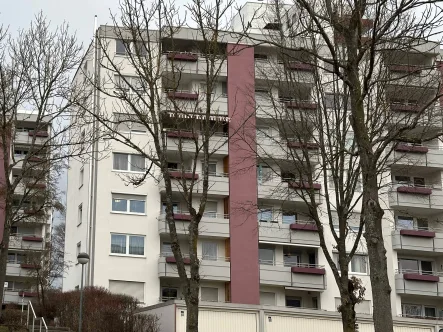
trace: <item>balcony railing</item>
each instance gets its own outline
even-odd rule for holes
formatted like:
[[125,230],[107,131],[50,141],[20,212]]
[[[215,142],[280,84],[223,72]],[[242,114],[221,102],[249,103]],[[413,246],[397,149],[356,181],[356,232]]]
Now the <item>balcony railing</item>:
[[[186,221],[190,220],[191,216],[189,211],[178,211],[178,210],[173,212],[174,218],[174,220]],[[203,218],[212,218],[217,219],[215,218],[222,219],[229,219],[229,215],[227,214],[222,214],[214,212],[204,212],[203,214]],[[161,219],[165,219],[167,214],[163,211],[160,212],[160,217]]]
[[431,271],[416,270],[408,269],[397,269],[395,274],[402,274],[404,279],[407,280],[419,281],[432,282],[439,282],[439,278],[443,276],[443,272]]

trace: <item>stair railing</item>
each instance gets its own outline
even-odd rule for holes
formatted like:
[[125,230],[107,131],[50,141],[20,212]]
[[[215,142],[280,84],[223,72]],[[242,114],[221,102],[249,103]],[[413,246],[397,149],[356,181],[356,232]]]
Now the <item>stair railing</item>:
[[49,330],[48,329],[47,325],[43,317],[37,317],[37,316],[33,307],[31,301],[28,301],[27,316],[27,326],[29,330],[30,324],[30,314],[32,311],[32,332],[35,332],[35,322],[36,320],[39,321],[39,332],[46,331],[46,332]]

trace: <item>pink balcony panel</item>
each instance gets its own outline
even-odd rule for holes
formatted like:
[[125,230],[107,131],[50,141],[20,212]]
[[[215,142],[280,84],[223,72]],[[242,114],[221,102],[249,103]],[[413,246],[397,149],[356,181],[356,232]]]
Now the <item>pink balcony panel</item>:
[[43,238],[38,236],[23,236],[22,239],[23,241],[38,242],[42,242],[43,240]]
[[304,231],[312,231],[317,232],[318,230],[317,225],[312,223],[307,223],[305,224],[301,223],[294,223],[289,225],[291,230]]
[[24,212],[25,214],[32,215],[44,215],[44,211],[40,210],[36,210],[38,211],[31,209],[25,209]]
[[289,148],[299,149],[303,149],[304,148],[310,150],[317,150],[319,147],[320,146],[316,143],[309,143],[311,142],[305,143],[293,141],[289,141],[288,140],[287,145]]
[[[311,187],[309,183],[307,182],[289,182],[288,185],[290,188],[297,189],[311,189]],[[312,185],[312,189],[316,190],[320,190],[321,188],[321,184],[319,183],[313,183]]]
[[197,54],[185,53],[168,53],[167,55],[167,59],[171,60],[180,61],[194,62],[198,61],[198,56]]
[[296,109],[312,110],[316,110],[318,106],[316,103],[310,102],[301,102],[289,101],[291,102],[286,102],[286,106],[287,108]]
[[22,263],[20,264],[21,268],[26,269],[36,269],[40,268],[40,266],[32,264],[24,263]]
[[312,72],[314,71],[314,67],[312,64],[297,62],[290,62],[287,64],[287,68],[293,70],[303,71]]
[[405,280],[419,281],[432,282],[439,282],[439,276],[431,275],[425,275],[414,273],[406,273],[402,275]]
[[167,137],[174,138],[193,139],[195,139],[199,136],[195,133],[184,131],[168,131],[167,133]]
[[390,65],[389,68],[392,72],[412,73],[420,73],[423,67],[411,65]]
[[325,275],[325,269],[323,268],[305,267],[300,267],[294,266],[296,267],[291,267],[291,272],[294,273],[310,274],[317,275]]
[[185,92],[169,91],[167,94],[170,99],[174,99],[193,100],[197,100],[198,98],[198,93],[190,92]]
[[417,112],[419,111],[421,107],[420,105],[408,104],[391,104],[390,109],[392,110],[390,111],[407,112]]
[[38,157],[32,156],[34,157],[30,157],[28,160],[31,162],[42,162],[43,160],[43,159]]
[[434,238],[436,234],[435,233],[435,232],[423,230],[417,230],[403,229],[401,230],[400,231],[400,235],[417,237],[432,238]]
[[49,136],[47,131],[29,131],[28,134],[29,136],[33,136],[35,135],[37,137],[47,137]]
[[397,187],[397,192],[402,193],[410,194],[427,195],[431,195],[432,193],[432,189],[430,188],[421,187],[405,186],[399,186],[401,187]]
[[20,297],[37,297],[37,293],[35,292],[23,291],[21,291],[18,293]]
[[198,174],[194,174],[190,172],[185,172],[183,173],[179,171],[171,171],[170,173],[170,177],[174,179],[183,179],[192,180],[192,179],[196,180],[200,177],[199,176]]
[[[170,257],[166,257],[166,263],[175,264],[176,264],[176,260],[174,256],[168,256]],[[183,261],[185,265],[190,265],[190,258],[183,258]]]
[[174,220],[179,221],[190,221],[191,219],[191,215],[189,214],[175,213],[173,216]]
[[46,188],[46,184],[44,183],[28,183],[26,186],[29,188],[40,189],[44,189]]
[[416,153],[421,154],[425,154],[429,151],[428,147],[424,146],[418,146],[403,144],[397,144],[395,148],[395,151],[404,152]]

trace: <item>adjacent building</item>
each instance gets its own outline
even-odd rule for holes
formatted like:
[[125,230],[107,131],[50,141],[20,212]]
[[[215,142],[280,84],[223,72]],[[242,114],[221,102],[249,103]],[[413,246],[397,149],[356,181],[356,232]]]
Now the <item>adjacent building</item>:
[[[338,289],[321,249],[316,225],[302,217],[307,208],[304,201],[296,198],[283,204],[283,199],[273,194],[279,186],[288,185],[282,168],[281,176],[271,175],[266,164],[261,164],[257,156],[245,157],[231,131],[238,118],[249,118],[248,124],[268,133],[260,138],[259,151],[268,154],[280,151],[267,137],[279,134],[267,117],[265,96],[260,80],[266,61],[276,56],[272,47],[260,46],[246,48],[228,58],[221,66],[215,90],[214,116],[220,125],[212,143],[219,147],[212,157],[209,166],[211,183],[205,215],[202,220],[198,250],[201,255],[201,301],[316,309],[334,312],[340,302]],[[112,147],[108,155],[85,163],[71,159],[68,174],[66,249],[68,260],[75,261],[76,254],[85,250],[91,257],[86,276],[86,285],[104,286],[114,292],[123,292],[137,297],[142,304],[149,305],[182,297],[169,239],[163,204],[165,192],[163,183],[149,177],[140,187],[127,186],[121,177],[143,172],[144,158],[121,143],[107,142]],[[438,225],[443,213],[442,173],[443,169],[443,144],[436,139],[422,146],[401,144],[395,148],[394,156],[407,155],[407,160],[416,160],[405,173],[401,159],[395,158],[390,171],[392,184],[386,192],[386,221],[384,229],[392,295],[392,308],[394,316],[443,317],[443,232]],[[197,42],[194,30],[183,28],[176,34],[174,54],[168,53],[167,40],[163,41],[163,73],[168,76],[169,60],[180,61],[183,69],[181,84],[172,92],[165,86],[164,101],[178,100],[193,107],[198,99],[198,92],[205,81],[205,55],[193,52],[192,45]],[[278,89],[271,92],[281,96],[282,107],[296,108],[300,111],[312,112],[318,107],[311,94],[313,72],[306,67],[297,66],[292,69],[301,73],[299,103],[294,103]],[[367,290],[365,300],[356,307],[359,314],[372,314],[372,302],[367,255],[363,244],[351,262],[351,273],[360,278]],[[440,60],[439,45],[430,42],[423,45],[420,52],[412,51],[413,66],[429,66]],[[186,252],[186,226],[189,215],[177,187],[175,194],[174,212],[178,231],[183,239],[182,250]],[[109,50],[115,58],[125,62],[125,49],[110,27],[102,26],[97,30],[98,37],[109,43]],[[403,88],[401,94],[392,97],[392,112],[404,112],[411,108],[407,98],[423,85],[419,82]],[[93,52],[89,52],[76,76],[78,80],[96,68],[99,79],[105,79],[110,73],[94,64]],[[177,155],[177,133],[166,130],[171,170],[181,169]],[[63,284],[64,291],[79,287],[81,267],[77,265],[72,267]],[[119,129],[148,147],[149,142],[145,127],[128,127]],[[263,17],[250,26],[252,33],[275,29],[275,21]],[[247,218],[237,206],[243,203],[258,205],[257,218]],[[412,65],[394,57],[391,70],[407,72]],[[112,99],[97,92],[103,108],[112,112]],[[230,50],[236,47],[236,41],[227,37],[219,44]],[[251,166],[240,174],[233,170],[246,159]],[[247,3],[243,9],[246,16],[254,12],[255,3]],[[136,78],[133,70],[128,65],[127,76]],[[246,90],[254,95],[254,103],[250,102],[250,94],[238,92]],[[435,121],[434,126],[441,129],[443,121]],[[318,157],[312,144],[313,161]],[[323,189],[320,184],[315,188],[320,194]],[[101,142],[96,149],[100,151],[105,143]],[[234,28],[241,20],[234,18]],[[287,145],[294,150],[301,147]],[[203,169],[199,163],[197,173]]]

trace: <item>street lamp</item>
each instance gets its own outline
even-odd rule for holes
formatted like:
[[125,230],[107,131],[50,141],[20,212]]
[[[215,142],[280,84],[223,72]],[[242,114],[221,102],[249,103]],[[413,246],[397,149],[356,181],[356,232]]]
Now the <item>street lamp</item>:
[[77,257],[78,263],[82,265],[81,280],[80,299],[80,303],[79,322],[79,327],[78,331],[81,332],[82,330],[82,320],[83,300],[83,285],[84,265],[88,263],[90,259],[89,255],[86,253],[79,253]]

